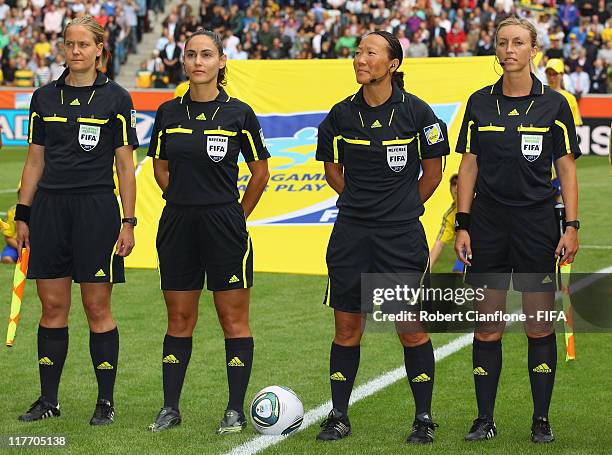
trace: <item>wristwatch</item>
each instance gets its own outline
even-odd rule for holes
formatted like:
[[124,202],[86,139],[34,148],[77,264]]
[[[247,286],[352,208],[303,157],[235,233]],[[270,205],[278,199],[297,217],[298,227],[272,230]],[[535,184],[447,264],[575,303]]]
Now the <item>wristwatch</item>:
[[579,231],[580,227],[580,223],[579,220],[572,220],[570,221],[566,221],[565,223],[565,227],[572,227]]
[[137,225],[137,219],[136,217],[132,217],[130,218],[122,218],[122,223],[127,223],[132,225],[135,226]]

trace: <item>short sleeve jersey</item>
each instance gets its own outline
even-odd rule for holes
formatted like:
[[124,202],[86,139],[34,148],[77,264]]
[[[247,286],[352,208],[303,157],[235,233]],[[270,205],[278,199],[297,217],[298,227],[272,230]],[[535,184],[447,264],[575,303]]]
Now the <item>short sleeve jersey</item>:
[[58,80],[39,88],[33,94],[30,107],[28,143],[44,146],[44,170],[38,185],[42,189],[63,191],[86,190],[111,190],[115,187],[113,177],[113,167],[116,149],[123,146],[139,147],[136,131],[136,115],[129,92],[99,72],[93,86],[77,87],[66,85],[65,80],[69,70],[65,70]]
[[551,182],[551,163],[568,154],[580,155],[572,112],[565,98],[559,93],[544,85],[532,73],[532,88],[529,95],[521,97],[507,97],[502,94],[502,78],[492,85],[479,90],[472,94],[468,101],[456,148],[457,153],[471,153],[477,156],[478,169],[476,192],[503,204],[511,206],[526,206],[542,203],[554,197],[555,190]]
[[384,104],[372,108],[365,102],[362,88],[354,95],[347,98],[334,106],[319,127],[316,160],[343,164],[345,187],[338,199],[339,217],[358,221],[391,224],[401,224],[415,221],[425,212],[418,190],[418,183],[421,160],[441,157],[449,154],[449,145],[446,125],[434,113],[430,106],[417,97],[401,90],[393,84],[392,95]]
[[239,199],[237,184],[239,167],[238,163],[240,152],[246,162],[250,162],[270,158],[261,127],[252,107],[228,94],[221,88],[215,100],[208,102],[196,102],[192,101],[188,90],[183,96],[163,103],[157,112],[149,147],[148,156],[156,159],[167,160],[169,169],[169,183],[163,197],[172,204],[185,205],[210,205],[225,204]]

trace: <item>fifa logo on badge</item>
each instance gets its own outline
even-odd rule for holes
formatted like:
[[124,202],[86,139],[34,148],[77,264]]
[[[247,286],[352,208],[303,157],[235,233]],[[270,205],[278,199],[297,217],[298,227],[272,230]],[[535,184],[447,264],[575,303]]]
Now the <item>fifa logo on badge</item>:
[[392,171],[396,172],[400,172],[405,167],[407,160],[407,145],[403,145],[393,146],[387,146],[387,161],[389,166]]
[[444,137],[439,123],[436,123],[431,125],[424,128],[424,133],[428,144],[431,145],[444,141]]
[[222,136],[207,136],[207,140],[206,145],[207,153],[210,158],[213,162],[220,162],[225,156],[227,152],[228,142],[228,137]]
[[539,135],[522,135],[521,140],[521,150],[524,157],[528,162],[532,162],[536,160],[540,155],[542,151],[543,136]]
[[100,127],[96,126],[86,125],[80,125],[79,134],[79,143],[81,147],[85,151],[90,151],[94,149],[97,145],[99,141],[100,133]]

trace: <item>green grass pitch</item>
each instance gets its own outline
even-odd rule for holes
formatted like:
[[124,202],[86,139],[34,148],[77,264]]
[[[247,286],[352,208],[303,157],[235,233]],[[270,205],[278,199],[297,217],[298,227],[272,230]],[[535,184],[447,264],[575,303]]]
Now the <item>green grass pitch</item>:
[[[113,296],[113,311],[120,330],[121,348],[116,389],[116,424],[106,428],[92,428],[88,424],[96,399],[95,378],[89,355],[88,330],[76,286],[70,322],[70,347],[60,387],[61,418],[23,425],[15,419],[39,396],[38,369],[36,361],[36,328],[41,310],[33,282],[28,282],[15,347],[10,349],[0,346],[0,435],[66,435],[69,445],[59,453],[223,453],[257,435],[250,426],[244,434],[221,438],[214,434],[227,400],[223,341],[210,296],[204,293],[200,305],[200,319],[194,335],[194,349],[181,400],[182,427],[162,434],[150,434],[146,430],[162,404],[161,375],[161,347],[166,325],[166,315],[156,270],[126,270],[127,284],[116,286]],[[435,420],[440,424],[433,447],[414,448],[403,445],[412,420],[413,406],[407,381],[402,380],[350,408],[354,436],[336,443],[323,444],[313,441],[319,426],[312,426],[263,452],[269,454],[370,454],[407,452],[432,453],[585,453],[610,453],[612,433],[606,428],[612,396],[609,353],[612,347],[611,334],[576,334],[577,362],[563,362],[563,337],[558,335],[559,361],[551,414],[556,443],[537,448],[528,440],[532,406],[526,362],[527,343],[523,334],[508,334],[504,339],[504,364],[496,409],[499,437],[484,444],[466,444],[462,439],[476,413],[469,346],[438,363],[433,408]],[[251,306],[251,323],[255,338],[255,361],[247,401],[262,387],[273,384],[287,385],[297,392],[308,411],[329,399],[328,358],[333,331],[332,312],[321,305],[326,277],[256,273]],[[579,160],[581,244],[585,246],[611,246],[612,183],[606,158],[584,157]],[[386,333],[365,333],[357,386],[403,364],[402,350],[396,336]],[[0,191],[16,187],[25,156],[24,149],[6,148],[0,152]],[[582,248],[573,270],[584,272],[594,271],[612,265],[612,249]],[[0,322],[8,317],[13,266],[0,266]],[[436,271],[448,271],[454,255],[448,246],[437,264]],[[0,212],[16,202],[14,193],[0,192]],[[440,346],[460,335],[454,334],[434,334],[434,346]],[[22,449],[19,453],[44,453],[39,451]],[[0,335],[4,338],[6,325],[2,321]]]

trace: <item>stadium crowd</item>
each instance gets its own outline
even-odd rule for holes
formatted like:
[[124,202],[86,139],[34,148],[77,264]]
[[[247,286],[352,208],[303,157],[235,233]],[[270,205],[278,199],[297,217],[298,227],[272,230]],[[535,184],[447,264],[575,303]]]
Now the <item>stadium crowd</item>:
[[[601,0],[429,0],[275,0],[202,0],[197,11],[187,0],[182,0],[167,8],[163,0],[109,0],[102,2],[91,0],[0,0],[0,45],[2,49],[2,71],[6,85],[21,85],[31,80],[35,86],[55,77],[62,68],[60,30],[72,17],[87,13],[92,14],[107,30],[107,43],[114,60],[105,71],[113,78],[129,53],[136,52],[143,32],[148,30],[151,14],[164,14],[163,31],[149,60],[141,62],[139,86],[172,87],[181,81],[181,45],[189,34],[201,27],[213,30],[222,36],[226,54],[231,59],[319,59],[352,58],[358,37],[371,30],[383,29],[398,35],[406,57],[478,56],[494,54],[493,33],[496,25],[510,15],[529,18],[537,28],[544,57],[539,71],[545,82],[544,67],[548,58],[562,58],[565,62],[567,90],[579,96],[586,93],[608,93],[612,67],[612,2]],[[26,82],[18,73],[24,70],[32,73]]]
[[144,32],[149,31],[147,0],[108,0],[103,2],[92,0],[0,0],[0,35],[1,65],[0,82],[5,85],[28,87],[33,86],[38,87],[58,78],[63,70],[63,45],[61,36],[64,26],[74,18],[87,14],[93,16],[97,22],[105,28],[105,46],[111,51],[112,59],[103,70],[111,79],[119,73],[121,65],[126,61],[128,54],[138,52],[138,45]]

